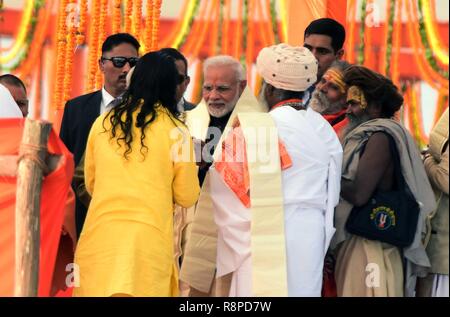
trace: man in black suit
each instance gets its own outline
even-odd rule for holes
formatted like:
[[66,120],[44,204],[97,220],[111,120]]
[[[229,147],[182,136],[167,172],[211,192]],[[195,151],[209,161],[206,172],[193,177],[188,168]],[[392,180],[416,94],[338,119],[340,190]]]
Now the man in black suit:
[[170,56],[175,59],[175,63],[180,77],[179,83],[177,87],[176,94],[176,100],[178,100],[178,110],[182,113],[194,109],[195,105],[191,103],[184,99],[184,94],[190,82],[190,78],[187,74],[188,65],[187,60],[181,52],[174,48],[162,48],[160,51]]
[[[74,157],[75,167],[79,164],[80,160],[84,153],[90,129],[93,123],[98,116],[108,110],[115,104],[115,99],[123,94],[126,89],[126,76],[130,69],[135,66],[138,60],[138,52],[140,45],[138,41],[131,35],[126,33],[118,33],[110,36],[105,40],[102,46],[102,56],[99,61],[99,67],[104,76],[104,85],[102,89],[89,94],[83,95],[68,101],[65,106],[60,133],[60,137],[68,149],[73,153]],[[87,209],[77,197],[75,214],[76,222],[77,236],[80,235],[87,211]],[[75,185],[72,183],[75,192]]]

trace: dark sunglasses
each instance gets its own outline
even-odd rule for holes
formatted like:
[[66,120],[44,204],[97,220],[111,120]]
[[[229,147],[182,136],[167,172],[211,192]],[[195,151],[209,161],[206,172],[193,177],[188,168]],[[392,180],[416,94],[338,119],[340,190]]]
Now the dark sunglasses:
[[134,67],[137,63],[139,59],[140,58],[134,57],[127,58],[125,57],[113,57],[109,58],[101,57],[101,60],[108,60],[112,62],[113,66],[117,68],[121,68],[124,67],[127,62],[129,63],[130,67]]
[[185,80],[189,79],[189,76],[181,74],[180,73],[177,77],[177,84],[182,84]]

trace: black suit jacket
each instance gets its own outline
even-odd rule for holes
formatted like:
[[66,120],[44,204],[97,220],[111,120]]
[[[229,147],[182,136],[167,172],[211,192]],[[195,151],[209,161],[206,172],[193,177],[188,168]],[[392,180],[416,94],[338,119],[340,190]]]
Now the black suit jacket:
[[[102,95],[101,90],[89,94],[83,95],[68,101],[65,106],[60,132],[60,137],[68,149],[73,153],[74,157],[75,167],[79,164],[80,160],[84,154],[89,133],[92,125],[100,113],[100,107],[102,99]],[[79,238],[87,212],[87,208],[82,204],[80,200],[76,197],[75,215],[77,235]],[[72,187],[76,193],[74,182],[72,181]]]
[[77,166],[81,158],[85,151],[88,136],[92,125],[100,113],[100,107],[102,99],[102,95],[101,90],[89,94],[83,95],[68,101],[65,106],[60,132],[60,137],[67,147],[74,155],[75,166]]

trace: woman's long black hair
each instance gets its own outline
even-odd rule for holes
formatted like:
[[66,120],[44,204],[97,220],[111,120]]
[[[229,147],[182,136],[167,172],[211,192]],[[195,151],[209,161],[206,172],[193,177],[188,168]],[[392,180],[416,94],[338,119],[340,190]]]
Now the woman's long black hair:
[[[131,145],[133,141],[132,129],[134,125],[142,130],[140,139],[141,147],[141,152],[143,155],[143,149],[148,150],[144,143],[145,135],[145,128],[155,120],[157,115],[156,106],[158,102],[172,114],[177,119],[180,114],[177,108],[176,93],[176,89],[178,82],[178,72],[173,58],[166,54],[157,51],[148,53],[140,58],[131,77],[129,89],[124,93],[122,102],[112,110],[108,117],[107,115],[103,122],[103,126],[106,119],[109,118],[111,125],[111,139],[116,138],[120,148],[120,141],[124,141],[126,149],[124,153],[125,159],[132,150]],[[141,106],[140,110],[137,116],[135,123],[133,119],[133,113]]]

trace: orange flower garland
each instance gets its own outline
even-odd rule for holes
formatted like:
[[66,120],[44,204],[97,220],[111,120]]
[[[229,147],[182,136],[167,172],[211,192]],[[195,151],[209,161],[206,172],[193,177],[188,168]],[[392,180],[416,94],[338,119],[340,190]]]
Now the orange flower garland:
[[[66,44],[65,61],[64,70],[63,93],[63,103],[57,105],[58,109],[63,109],[66,101],[70,99],[71,84],[72,78],[73,60],[76,41],[76,21],[72,20],[73,21],[67,21],[69,25],[67,25],[68,28],[66,38]],[[69,5],[75,5],[75,0],[69,0]]]
[[124,21],[125,26],[124,31],[127,33],[131,33],[132,19],[132,0],[127,0],[126,3]]
[[161,10],[162,0],[154,0],[153,13],[153,22],[152,43],[152,51],[154,51],[158,49],[159,43],[159,38],[160,20]]
[[[101,0],[100,15],[98,32],[97,49],[97,54],[96,58],[97,60],[101,58],[102,52],[101,50],[104,39],[105,41],[106,35],[106,20],[108,4],[108,0]],[[101,89],[102,84],[103,82],[103,78],[102,73],[97,66],[96,73],[95,82],[95,86],[97,90]]]
[[66,13],[67,0],[61,0],[58,15],[58,25],[57,38],[56,61],[56,67],[55,90],[53,96],[53,104],[56,109],[60,109],[63,96],[63,89],[65,64],[66,42],[66,23],[67,11]]
[[153,0],[147,0],[146,11],[145,27],[144,38],[145,52],[147,52],[151,50],[152,42],[153,22]]
[[142,0],[134,0],[133,15],[133,29],[135,37],[139,40],[141,39],[141,33],[142,13]]
[[79,22],[78,31],[76,37],[76,45],[80,45],[84,44],[85,40],[86,25],[87,9],[87,0],[80,0],[80,7]]
[[121,26],[121,6],[122,0],[114,0],[113,5],[113,9],[112,16],[113,14],[112,21],[112,33],[115,34],[120,32]]
[[91,15],[92,19],[92,24],[90,25],[89,42],[88,70],[88,82],[86,86],[87,92],[92,92],[95,88],[95,84],[96,74],[98,70],[97,47],[98,40],[99,22],[99,16],[101,7],[100,6],[100,0],[92,0],[92,11]]

